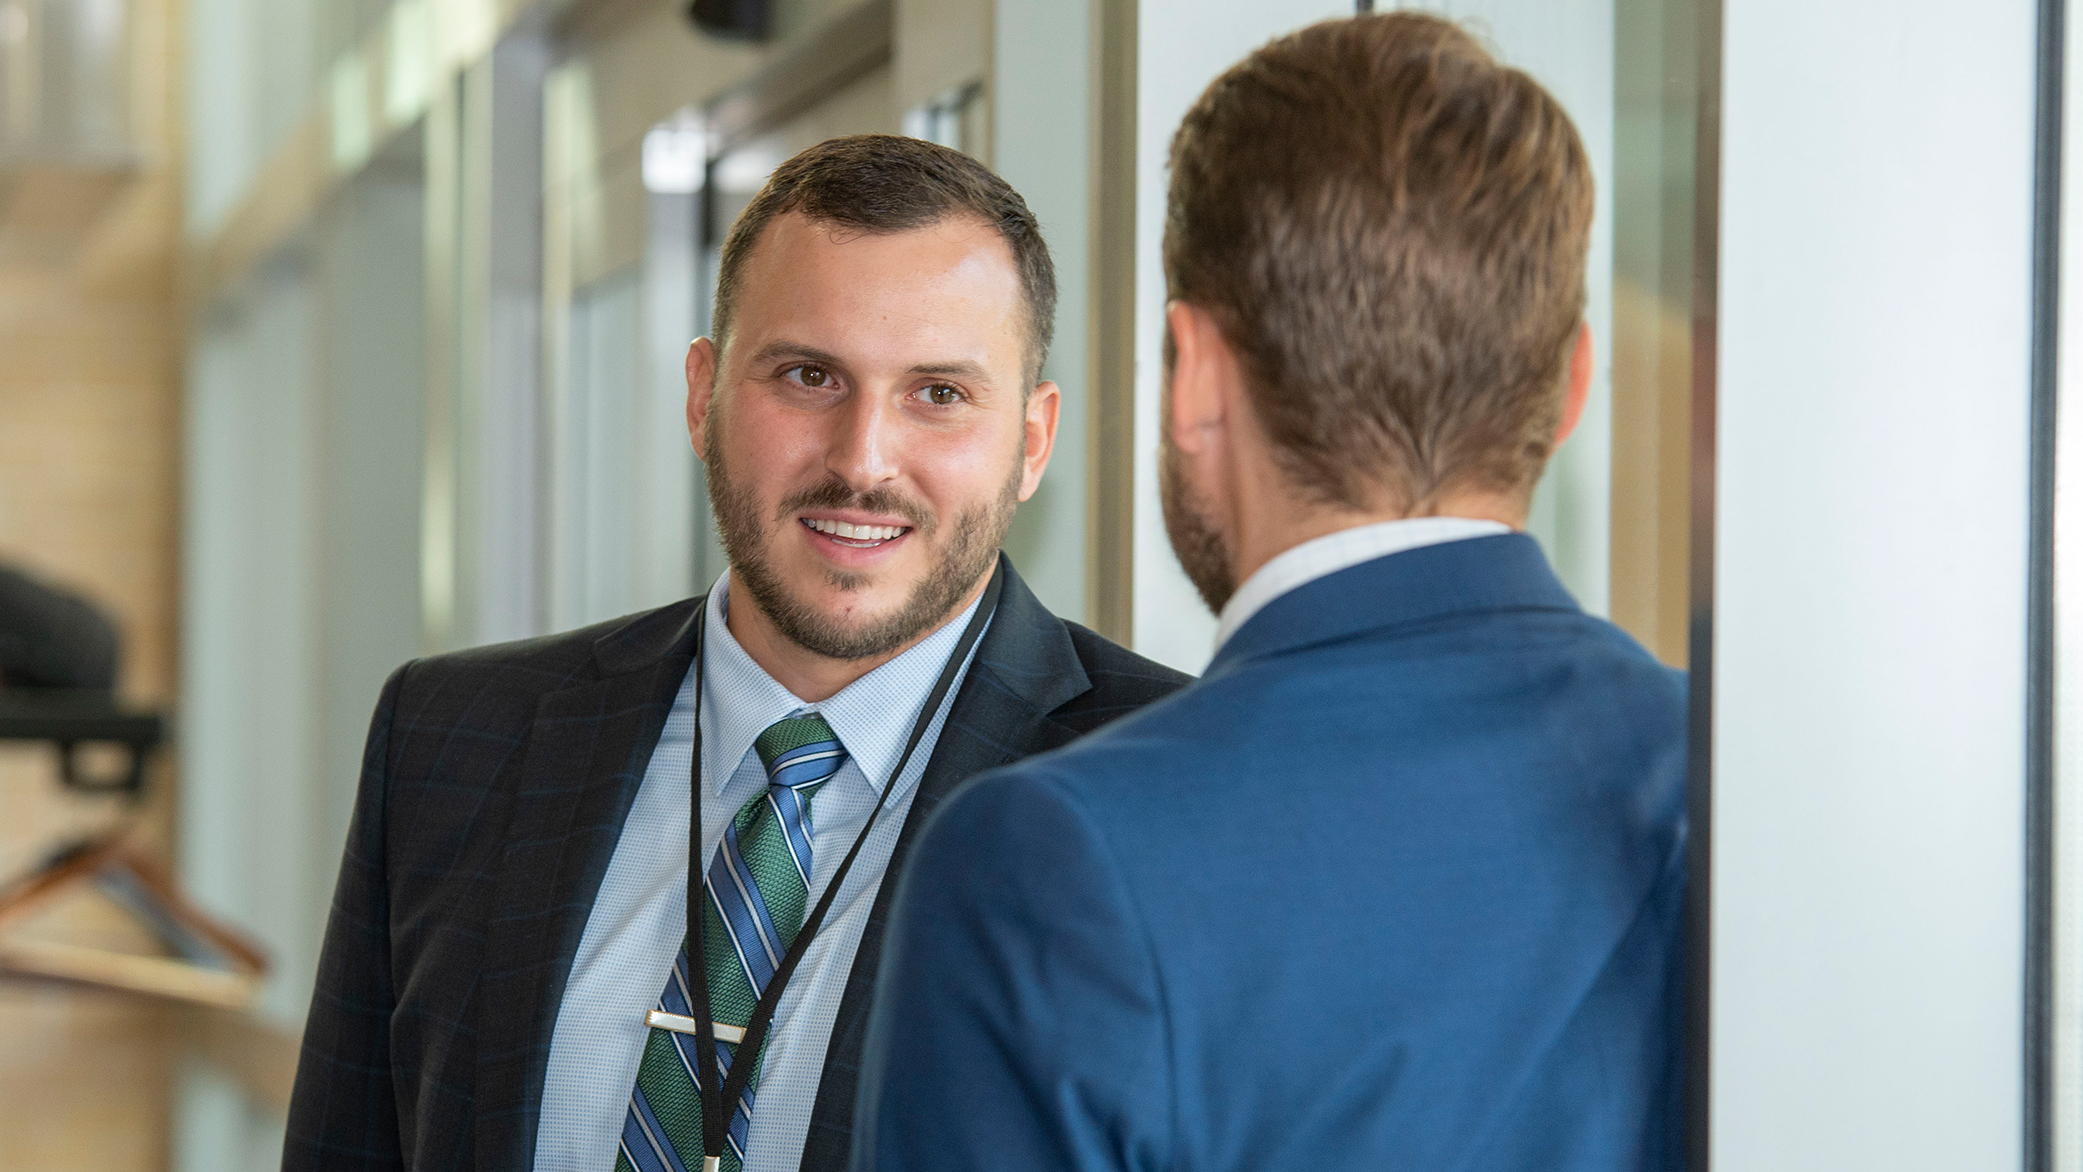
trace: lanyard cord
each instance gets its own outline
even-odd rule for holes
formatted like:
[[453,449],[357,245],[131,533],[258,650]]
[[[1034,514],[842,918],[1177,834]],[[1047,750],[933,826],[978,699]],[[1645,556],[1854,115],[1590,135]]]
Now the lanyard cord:
[[760,995],[726,1079],[720,1079],[707,979],[704,932],[706,889],[702,859],[701,779],[702,745],[700,711],[703,692],[703,635],[706,619],[698,620],[695,647],[695,723],[692,747],[690,864],[688,877],[689,965],[697,1047],[696,1082],[702,1111],[705,1155],[720,1158],[727,1140],[729,1121],[751,1078],[780,997],[828,911],[894,787],[932,723],[952,685],[995,610],[1002,584],[1002,570],[995,568],[982,598],[917,718],[904,749],[855,840]]

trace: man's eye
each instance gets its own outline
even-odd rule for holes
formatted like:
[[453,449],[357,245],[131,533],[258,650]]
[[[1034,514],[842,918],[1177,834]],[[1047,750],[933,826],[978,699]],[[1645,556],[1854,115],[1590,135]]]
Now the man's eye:
[[949,406],[959,403],[965,397],[958,388],[944,384],[937,384],[924,389],[924,395],[929,402],[937,406]]
[[807,387],[822,388],[831,384],[832,378],[829,372],[820,367],[806,364],[794,367],[785,373],[793,375],[795,380]]

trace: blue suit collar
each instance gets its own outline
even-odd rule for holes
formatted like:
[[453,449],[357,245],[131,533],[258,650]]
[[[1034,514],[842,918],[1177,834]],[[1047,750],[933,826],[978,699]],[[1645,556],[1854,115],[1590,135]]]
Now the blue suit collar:
[[1450,541],[1383,556],[1319,578],[1271,601],[1243,625],[1216,653],[1204,676],[1212,679],[1249,661],[1387,628],[1472,612],[1545,609],[1575,612],[1581,609],[1551,569],[1536,540],[1522,533]]

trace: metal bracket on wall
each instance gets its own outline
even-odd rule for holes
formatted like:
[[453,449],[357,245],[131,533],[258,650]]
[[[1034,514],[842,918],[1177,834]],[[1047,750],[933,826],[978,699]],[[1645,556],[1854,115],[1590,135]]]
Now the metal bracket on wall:
[[[124,709],[105,693],[86,689],[15,689],[0,692],[0,740],[50,742],[59,752],[60,778],[68,787],[91,793],[120,793],[134,797],[142,792],[145,771],[150,755],[165,739],[166,720],[159,712]],[[93,745],[119,746],[128,752],[126,768],[112,774],[89,769],[80,750]]]

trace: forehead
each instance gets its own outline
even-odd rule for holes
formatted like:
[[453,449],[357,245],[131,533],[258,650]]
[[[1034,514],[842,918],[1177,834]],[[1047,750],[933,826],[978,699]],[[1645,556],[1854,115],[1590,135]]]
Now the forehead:
[[1021,283],[1011,248],[994,226],[962,214],[898,233],[873,233],[792,212],[773,219],[746,258],[732,318],[733,348],[748,351],[778,337],[864,363],[891,362],[909,366],[923,362],[966,360],[990,367],[1020,363],[1026,323]]

